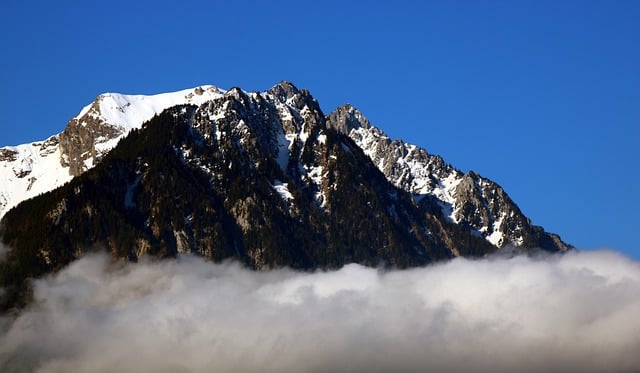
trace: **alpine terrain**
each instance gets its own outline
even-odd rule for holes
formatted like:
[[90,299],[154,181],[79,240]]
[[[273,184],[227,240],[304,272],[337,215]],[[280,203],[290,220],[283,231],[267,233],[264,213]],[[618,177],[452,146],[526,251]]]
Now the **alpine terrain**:
[[108,251],[114,259],[136,260],[142,256],[173,257],[180,253],[193,253],[216,261],[233,258],[256,270],[285,266],[302,269],[333,268],[352,262],[373,266],[411,267],[458,256],[482,257],[508,246],[521,250],[565,251],[572,248],[557,237],[532,224],[498,184],[473,172],[463,173],[418,146],[391,139],[355,108],[345,104],[326,116],[310,93],[284,81],[265,92],[248,92],[235,88],[226,91],[210,86],[151,96],[102,94],[70,121],[63,132],[44,141],[0,149],[0,234],[7,251],[0,268],[3,309],[22,305],[29,299],[28,279],[57,270],[91,250]]

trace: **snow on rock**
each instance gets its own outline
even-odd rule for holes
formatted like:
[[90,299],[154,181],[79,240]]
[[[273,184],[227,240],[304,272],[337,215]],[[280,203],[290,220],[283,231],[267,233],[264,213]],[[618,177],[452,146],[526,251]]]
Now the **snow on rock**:
[[494,245],[498,246],[502,246],[504,239],[504,234],[501,229],[502,224],[504,216],[500,216],[500,218],[496,220],[493,224],[492,231],[493,229],[492,233],[486,236],[486,239]]
[[104,122],[121,128],[127,132],[132,129],[139,128],[141,124],[170,107],[180,104],[192,104],[198,106],[208,101],[222,96],[226,92],[212,85],[206,85],[198,87],[174,92],[152,95],[129,95],[114,93],[106,93],[99,96],[95,102],[85,107],[74,119],[82,120],[82,116],[89,115],[94,117],[99,116]]
[[321,165],[315,166],[305,166],[304,167],[311,182],[316,185],[317,191],[314,196],[314,197],[319,206],[323,208],[326,207],[327,199],[322,187],[322,181],[324,177],[324,169]]
[[[59,134],[42,141],[15,146],[0,147],[0,218],[11,208],[24,200],[52,190],[71,180],[69,165],[71,161],[61,148]],[[206,102],[223,96],[225,91],[211,85],[207,85],[179,91],[154,95],[127,95],[115,93],[106,93],[97,97],[95,101],[85,107],[69,122],[85,127],[92,122],[101,123],[116,129],[117,136],[111,137],[99,136],[94,139],[93,149],[96,157],[106,153],[117,145],[118,141],[132,129],[141,127],[143,123],[170,107],[182,104],[200,105]],[[97,163],[92,154],[83,154],[80,164],[84,170],[91,168]]]
[[294,198],[293,196],[290,192],[288,188],[288,183],[284,183],[279,180],[275,180],[273,185],[273,189],[280,195],[283,200],[284,201],[289,204]]
[[[303,99],[309,92],[297,90],[293,85],[284,82],[263,93],[247,93],[235,88],[227,91],[208,85],[180,91],[149,96],[106,93],[101,95],[92,103],[84,107],[69,123],[65,131],[44,141],[0,149],[0,217],[21,201],[51,190],[69,181],[72,177],[91,168],[129,132],[169,107],[182,104],[201,105],[208,102],[211,110],[208,114],[211,131],[202,131],[206,139],[214,137],[218,142],[227,136],[238,137],[241,146],[252,130],[241,118],[233,129],[221,127],[231,109],[229,101],[219,106],[217,99],[233,97],[244,102],[248,97],[251,110],[257,110],[262,99],[274,105],[277,118],[268,115],[273,130],[269,150],[285,173],[297,161],[302,178],[314,188],[317,205],[324,208],[328,202],[325,193],[327,168],[317,164],[301,161],[299,149],[326,148],[327,136],[323,128],[317,129],[319,111]],[[523,243],[522,231],[529,223],[498,185],[476,175],[464,174],[444,162],[442,158],[414,145],[391,139],[382,131],[374,126],[356,109],[348,105],[343,105],[327,117],[327,126],[347,135],[361,148],[392,184],[412,194],[416,203],[426,203],[440,208],[442,215],[454,223],[464,223],[495,245],[500,246],[512,242],[518,245]],[[276,180],[272,188],[290,205],[294,202],[287,183]],[[124,206],[133,206],[134,182],[127,190]],[[354,149],[352,143],[339,142],[342,149],[351,154]],[[201,162],[197,159],[191,159],[196,165]]]
[[[429,154],[425,149],[397,140],[392,140],[381,130],[374,126],[356,109],[346,103],[328,116],[328,125],[351,138],[373,162],[392,184],[412,194],[416,203],[420,203],[428,196],[427,203],[435,203],[439,206],[443,216],[453,223],[467,225],[494,245],[501,246],[510,243],[517,245],[523,245],[523,225],[527,224],[526,219],[498,185],[476,174],[466,175],[446,163],[440,156]],[[522,224],[514,224],[513,221],[522,221]],[[476,206],[475,214],[470,206]],[[463,179],[466,183],[461,187]]]
[[438,200],[442,201],[441,208],[444,214],[451,222],[458,223],[458,219],[456,216],[454,208],[456,200],[453,196],[455,189],[461,180],[461,175],[455,172],[453,172],[445,178],[439,181],[435,187],[429,191],[423,190],[423,194],[430,193],[434,195]]
[[[10,147],[0,148],[0,183],[2,187],[0,191],[0,218],[7,211],[22,201],[46,192],[71,180],[71,176],[60,164],[60,153],[55,136],[43,142],[37,142]],[[1,156],[11,154],[13,156]]]
[[384,132],[372,125],[358,113],[355,117],[362,121],[366,121],[362,126],[351,128],[348,134],[385,175],[389,181],[397,187],[412,193],[417,203],[427,195],[432,195],[442,202],[440,205],[444,215],[448,217],[454,223],[458,222],[454,213],[455,200],[453,193],[463,175],[454,168],[443,163],[440,157],[431,155],[424,150],[414,145],[405,143],[401,141],[392,141]]
[[286,171],[289,161],[289,152],[291,147],[296,139],[297,136],[293,134],[286,134],[282,132],[278,134],[278,155],[276,159],[282,170]]

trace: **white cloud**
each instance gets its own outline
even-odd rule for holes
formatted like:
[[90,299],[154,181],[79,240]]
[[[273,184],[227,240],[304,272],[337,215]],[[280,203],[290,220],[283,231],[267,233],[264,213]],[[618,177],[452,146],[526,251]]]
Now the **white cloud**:
[[14,320],[3,319],[5,330],[0,338],[0,371],[31,370],[42,372],[108,372],[119,371],[156,372],[263,371],[267,372],[388,371],[569,371],[599,372],[640,371],[640,264],[615,253],[604,251],[575,253],[543,259],[516,258],[473,261],[462,259],[423,268],[401,271],[384,271],[351,264],[337,271],[304,273],[287,270],[252,272],[232,263],[216,264],[185,256],[173,261],[113,265],[103,256],[90,256],[76,262],[57,275],[35,282],[37,303]]

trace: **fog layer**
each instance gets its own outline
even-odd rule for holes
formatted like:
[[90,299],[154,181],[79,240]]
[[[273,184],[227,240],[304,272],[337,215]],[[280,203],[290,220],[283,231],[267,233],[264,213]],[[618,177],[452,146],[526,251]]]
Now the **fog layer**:
[[44,372],[99,372],[132,371],[140,372],[213,371],[319,372],[336,371],[572,371],[603,372],[640,370],[640,264],[611,251],[569,253],[563,256],[533,259],[523,257],[474,261],[458,259],[446,263],[404,271],[384,271],[351,264],[337,271],[302,273],[286,270],[255,272],[233,263],[215,264],[192,257],[156,262],[146,261],[136,264],[111,264],[105,256],[87,256],[58,274],[35,282],[35,304],[15,319],[4,318],[0,343],[0,371],[29,370]]

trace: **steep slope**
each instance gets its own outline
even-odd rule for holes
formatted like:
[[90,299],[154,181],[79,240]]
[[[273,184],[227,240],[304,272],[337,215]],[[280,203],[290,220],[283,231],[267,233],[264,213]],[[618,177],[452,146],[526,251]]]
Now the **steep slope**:
[[[399,140],[392,140],[382,131],[373,125],[358,111],[349,105],[343,105],[326,118],[328,125],[349,136],[372,160],[392,184],[412,194],[425,211],[440,210],[451,222],[469,227],[495,245],[500,247],[510,244],[523,247],[541,247],[551,250],[570,248],[555,235],[547,234],[542,228],[532,225],[499,185],[472,172],[466,175],[445,163],[441,157],[429,154],[426,150]],[[165,109],[175,105],[193,104],[198,105],[222,96],[224,91],[212,86],[202,86],[191,89],[151,96],[108,93],[98,96],[94,102],[84,107],[77,116],[71,119],[63,132],[44,141],[12,147],[0,148],[0,218],[12,207],[24,200],[54,189],[94,166],[126,134]],[[291,139],[279,138],[280,144],[287,144]],[[292,115],[286,110],[279,107],[284,116]]]
[[[3,230],[5,242],[14,248],[20,246],[22,232],[31,231],[30,240],[39,226],[51,228],[37,241],[45,262],[65,243],[67,250],[85,249],[79,242],[105,246],[120,256],[137,257],[148,251],[169,256],[181,251],[194,252],[217,259],[228,255],[216,256],[204,242],[189,240],[193,235],[184,233],[183,229],[201,225],[206,213],[197,214],[192,208],[208,198],[218,202],[200,207],[206,211],[222,210],[232,218],[237,229],[227,228],[224,234],[236,231],[240,236],[229,236],[224,239],[229,243],[241,236],[246,242],[234,243],[235,247],[256,247],[248,251],[247,263],[257,268],[285,265],[304,267],[340,265],[345,262],[356,261],[372,265],[382,260],[402,266],[412,265],[454,256],[455,252],[444,244],[444,239],[434,235],[425,214],[421,213],[409,195],[392,186],[356,145],[348,138],[327,128],[319,106],[307,92],[283,82],[262,95],[233,89],[219,99],[208,102],[199,107],[181,106],[152,119],[142,130],[133,132],[94,169],[53,193],[23,203],[5,216]],[[72,233],[111,211],[140,232],[142,241],[120,245],[110,236],[103,243],[99,234]],[[290,247],[292,252],[301,252],[320,245],[320,251],[305,256],[313,259],[309,262],[264,260],[265,245],[269,250],[281,249],[263,244],[247,245],[248,241],[275,240],[282,228],[282,246]],[[104,226],[104,235],[122,234],[119,220]],[[295,243],[291,229],[298,229],[301,237],[311,232],[316,238]],[[384,253],[388,249],[411,252],[406,256]]]
[[336,267],[353,262],[369,265],[415,266],[460,255],[479,256],[495,251],[496,247],[466,228],[418,208],[410,194],[393,186],[364,153],[351,139],[327,126],[325,117],[311,94],[288,83],[281,83],[265,93],[247,93],[235,88],[200,106],[177,106],[153,118],[139,130],[134,130],[94,167],[64,186],[42,196],[24,202],[6,214],[0,227],[3,242],[11,248],[1,270],[3,286],[7,289],[4,306],[19,303],[25,293],[25,279],[56,270],[91,250],[106,250],[115,258],[134,260],[145,254],[169,258],[180,252],[194,253],[215,260],[234,258],[256,269],[284,266],[307,269]]
[[0,148],[0,218],[8,210],[24,200],[46,192],[71,180],[72,176],[60,165],[61,155],[58,134],[42,142],[37,142],[10,147]]
[[138,128],[146,121],[170,107],[180,104],[191,104],[198,105],[222,95],[223,91],[213,86],[202,86],[186,90],[149,96],[108,93],[98,96],[93,102],[82,109],[77,116],[71,119],[62,133],[53,136],[43,141],[20,145],[0,148],[0,217],[23,200],[36,196],[62,185],[99,162],[106,152],[113,148],[121,138],[134,128]]
[[571,249],[556,235],[547,233],[540,227],[534,226],[498,184],[471,171],[465,174],[446,163],[440,156],[429,154],[426,150],[399,140],[392,140],[382,131],[373,125],[355,108],[347,104],[338,108],[327,117],[328,125],[353,139],[385,175],[389,181],[397,187],[411,193],[424,211],[440,211],[443,216],[453,223],[467,227],[496,246],[503,247],[510,244],[518,247],[529,248],[541,248],[552,251]]

